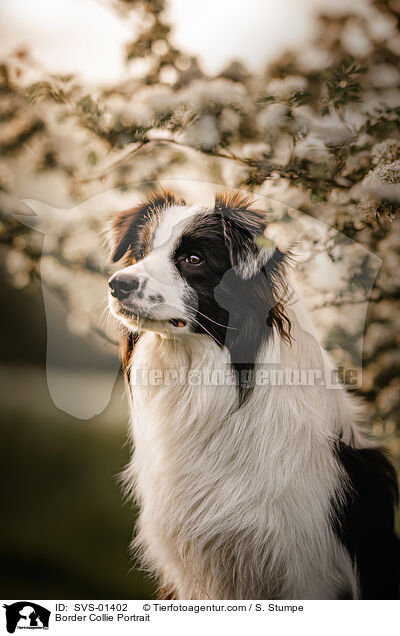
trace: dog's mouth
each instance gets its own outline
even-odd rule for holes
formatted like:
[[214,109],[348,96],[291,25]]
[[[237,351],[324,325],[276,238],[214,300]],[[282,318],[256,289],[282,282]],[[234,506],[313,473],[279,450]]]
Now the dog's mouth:
[[138,323],[142,323],[147,321],[151,323],[158,322],[158,323],[162,322],[167,323],[171,325],[176,328],[182,328],[187,325],[187,321],[181,318],[176,318],[164,319],[164,320],[152,318],[147,314],[142,311],[134,310],[126,308],[123,304],[119,303],[118,312],[119,313],[130,320],[138,321]]
[[169,321],[168,322],[175,327],[180,328],[186,326],[186,321],[176,318],[172,318],[174,319],[169,319]]

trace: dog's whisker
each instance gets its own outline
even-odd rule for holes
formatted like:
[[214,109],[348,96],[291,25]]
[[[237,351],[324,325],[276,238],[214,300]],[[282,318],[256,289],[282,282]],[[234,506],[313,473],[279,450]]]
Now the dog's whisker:
[[106,327],[108,323],[109,325],[110,323],[110,316],[107,305],[103,310],[102,310],[98,319],[97,323],[100,328]]
[[227,329],[235,330],[239,330],[238,328],[232,327],[225,325],[214,320],[208,316],[201,312],[197,309],[196,308],[189,305],[185,305],[190,309],[191,309],[205,318],[211,322],[215,323],[214,324],[218,325]]
[[193,320],[209,335],[210,335],[211,338],[221,346],[223,346],[223,343],[222,343],[210,332],[196,319],[194,318],[191,319]]

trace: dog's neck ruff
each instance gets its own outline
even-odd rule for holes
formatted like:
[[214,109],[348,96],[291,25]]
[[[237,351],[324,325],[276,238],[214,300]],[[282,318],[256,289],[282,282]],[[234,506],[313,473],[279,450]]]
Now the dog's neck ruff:
[[[173,340],[145,331],[137,343],[131,372],[132,420],[135,452],[125,475],[126,486],[133,490],[141,505],[136,546],[142,553],[142,559],[159,577],[164,589],[171,589],[180,598],[335,598],[342,594],[357,597],[357,580],[348,554],[333,533],[329,522],[331,497],[339,488],[344,477],[332,451],[331,440],[338,434],[348,442],[354,432],[348,425],[355,417],[342,391],[326,391],[322,386],[255,386],[244,404],[240,404],[235,383],[215,386],[202,382],[182,383],[182,369],[189,369],[192,374],[230,368],[229,352],[208,337],[195,334]],[[297,325],[292,346],[286,345],[276,336],[265,342],[259,352],[258,362],[275,362],[275,366],[305,368],[322,367],[321,350],[316,341],[304,342],[301,328]],[[176,374],[169,384],[136,382],[143,369],[156,374],[175,370]]]

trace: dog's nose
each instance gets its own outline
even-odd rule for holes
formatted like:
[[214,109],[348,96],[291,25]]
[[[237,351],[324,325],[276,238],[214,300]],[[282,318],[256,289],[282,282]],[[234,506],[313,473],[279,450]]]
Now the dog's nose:
[[111,294],[115,297],[120,300],[127,297],[130,293],[138,289],[139,285],[139,281],[137,278],[123,274],[116,274],[107,282],[111,290]]

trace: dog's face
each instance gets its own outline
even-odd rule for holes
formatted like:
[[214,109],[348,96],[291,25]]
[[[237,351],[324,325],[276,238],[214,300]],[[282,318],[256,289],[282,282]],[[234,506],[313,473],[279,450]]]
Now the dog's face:
[[[191,208],[164,201],[156,205],[146,204],[122,214],[114,224],[115,245],[113,259],[118,260],[122,259],[125,266],[114,274],[109,281],[109,298],[111,312],[130,329],[148,329],[170,334],[179,329],[188,330],[189,312],[189,289],[184,277],[180,275],[178,265],[181,261],[177,253],[183,232],[193,213]],[[190,261],[190,255],[186,255],[187,265]]]
[[[273,275],[277,275],[283,256],[279,251],[259,249],[255,239],[263,234],[265,225],[261,214],[251,209],[248,200],[239,194],[230,198],[217,195],[214,208],[210,209],[187,205],[182,201],[177,201],[168,193],[154,196],[143,204],[116,217],[113,224],[113,261],[120,261],[124,266],[109,279],[109,299],[111,312],[131,331],[151,330],[167,335],[194,333],[209,334],[219,345],[227,345],[227,341],[242,341],[247,332],[261,332],[270,329],[276,318],[278,305],[274,292]],[[269,276],[266,269],[269,262],[271,271]]]

